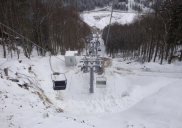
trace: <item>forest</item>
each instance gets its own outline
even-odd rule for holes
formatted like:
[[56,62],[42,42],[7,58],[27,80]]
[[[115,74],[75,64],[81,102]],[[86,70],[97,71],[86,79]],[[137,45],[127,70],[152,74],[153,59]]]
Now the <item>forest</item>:
[[[85,23],[81,19],[77,8],[70,4],[65,6],[59,1],[50,1],[45,2],[42,0],[0,0],[0,17],[1,21],[0,28],[1,43],[3,47],[3,57],[6,58],[7,52],[5,48],[6,47],[8,48],[8,52],[13,56],[13,52],[18,54],[18,59],[20,52],[23,52],[26,57],[29,59],[33,49],[37,48],[37,55],[45,55],[45,51],[51,51],[52,54],[55,55],[59,53],[64,54],[66,50],[77,50],[80,54],[85,46],[85,37],[90,34],[90,30],[89,26]],[[24,36],[27,40],[14,33],[16,32]],[[15,31],[14,32],[6,28],[8,27]],[[42,47],[44,49],[41,49],[35,45]],[[20,45],[22,47],[23,51],[19,48]],[[30,41],[34,42],[35,44],[34,46]]]
[[89,11],[95,9],[96,7],[100,7],[101,8],[105,6],[108,6],[112,0],[61,0],[62,3],[64,3],[64,5],[74,4],[79,10],[80,11]]
[[[75,4],[70,1],[60,0],[62,1],[54,1],[34,0],[0,0],[0,19],[1,17],[0,32],[1,40],[0,42],[3,47],[3,56],[5,59],[8,51],[13,57],[13,52],[18,54],[18,58],[21,51],[29,59],[33,49],[36,49],[38,55],[45,55],[45,51],[36,46],[37,45],[48,51],[50,51],[52,55],[65,54],[65,50],[76,50],[80,53],[82,52],[85,46],[85,37],[91,33],[89,26],[81,19],[79,15],[80,11]],[[182,43],[182,1],[178,0],[166,0],[163,2],[160,0],[155,0],[152,6],[154,11],[147,14],[138,15],[132,24],[121,25],[116,23],[111,25],[110,32],[107,42],[106,39],[109,26],[105,27],[102,34],[102,37],[105,43],[107,54],[112,57],[117,57],[121,56],[125,58],[136,58],[142,62],[160,61],[161,65],[164,59],[170,63],[174,60],[182,61],[182,51],[181,47]],[[7,26],[35,43],[36,45],[34,45],[29,41],[19,36],[5,26]],[[109,4],[110,0],[103,0],[102,3]],[[85,0],[75,0],[77,4],[80,2],[86,2]],[[90,0],[86,1],[89,2],[95,2]],[[140,1],[135,0],[136,3]]]
[[[78,9],[80,11],[89,11],[95,9],[97,7],[102,8],[106,6],[111,6],[113,1],[113,0],[62,0],[60,1],[66,5],[69,5],[70,3],[75,5]],[[128,3],[128,0],[114,0],[114,5],[114,9],[125,11],[128,11],[128,6],[130,6],[133,10],[137,11],[141,11],[143,9],[140,6],[142,5],[146,7],[149,7],[150,0],[134,0],[134,2],[132,3]]]
[[182,60],[182,47],[181,49],[182,41],[182,0],[166,0],[163,2],[159,0],[156,0],[153,6],[154,12],[147,14],[139,15],[139,17],[135,19],[133,23],[124,25],[122,25],[115,23],[110,26],[110,31],[107,42],[107,34],[109,26],[105,27],[103,31],[102,37],[104,40],[106,47],[106,51],[109,56],[113,57],[117,57],[121,56],[125,58],[137,58],[139,61],[144,62],[159,61],[161,65],[164,59],[170,64],[173,60]]

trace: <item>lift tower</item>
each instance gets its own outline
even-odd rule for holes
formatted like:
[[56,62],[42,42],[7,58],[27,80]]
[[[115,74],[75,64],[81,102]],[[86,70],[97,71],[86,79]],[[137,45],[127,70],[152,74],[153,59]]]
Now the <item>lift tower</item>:
[[[77,66],[82,68],[80,69],[84,72],[82,73],[86,73],[90,72],[90,87],[89,91],[90,93],[94,93],[94,73],[99,73],[102,69],[103,68],[102,63],[103,61],[99,58],[98,51],[98,50],[100,51],[102,50],[98,47],[100,47],[100,43],[98,39],[99,39],[98,32],[95,38],[95,40],[91,39],[88,39],[86,43],[86,48],[87,48],[89,52],[84,55],[84,57],[80,62],[84,64],[82,65]],[[105,84],[106,86],[106,78],[104,82],[103,83],[103,78],[102,81],[96,81],[96,83]]]

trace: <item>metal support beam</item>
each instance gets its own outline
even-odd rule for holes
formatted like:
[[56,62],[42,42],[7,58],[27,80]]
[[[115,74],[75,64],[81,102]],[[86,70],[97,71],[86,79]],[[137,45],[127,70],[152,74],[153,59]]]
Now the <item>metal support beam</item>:
[[93,84],[94,78],[93,67],[91,65],[90,70],[90,93],[94,93],[94,88]]

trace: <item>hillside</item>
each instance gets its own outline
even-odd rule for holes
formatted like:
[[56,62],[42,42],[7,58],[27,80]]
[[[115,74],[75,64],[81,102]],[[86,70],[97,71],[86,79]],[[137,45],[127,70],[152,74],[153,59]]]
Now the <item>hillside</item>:
[[[111,11],[96,11],[92,12],[84,12],[81,14],[81,18],[82,16],[85,23],[86,22],[89,26],[97,28],[101,30],[106,26],[109,24],[110,19]],[[130,23],[132,22],[134,18],[137,14],[133,13],[126,13],[118,12],[114,12],[113,15],[111,22],[112,23],[116,23],[123,24]]]
[[[156,32],[157,36],[153,34],[156,33],[144,21],[135,23],[136,26],[140,23],[140,27],[131,26],[136,17],[140,13],[136,13],[131,7],[127,9],[133,13],[127,13],[120,10],[114,10],[112,21],[118,23],[111,26],[110,43],[114,44],[114,49],[121,48],[117,53],[113,49],[113,54],[109,56],[108,48],[113,48],[112,45],[106,45],[102,36],[108,32],[106,29],[109,22],[111,10],[110,6],[96,8],[95,10],[82,12],[80,18],[76,8],[57,2],[57,4],[48,4],[42,1],[38,3],[31,1],[35,7],[29,7],[29,12],[25,6],[13,6],[18,8],[20,14],[24,11],[28,12],[26,16],[20,16],[15,20],[7,20],[5,15],[4,16],[4,22],[12,27],[15,22],[18,26],[14,25],[15,30],[22,32],[24,36],[37,44],[34,44],[17,35],[1,23],[2,29],[0,35],[5,38],[0,38],[0,109],[0,128],[6,128],[10,127],[15,128],[74,128],[88,128],[92,127],[101,128],[182,128],[182,110],[182,85],[182,62],[174,59],[170,65],[164,58],[163,63],[159,64],[160,59],[163,57],[166,46],[160,43],[159,44],[158,56],[155,62],[151,61],[150,62],[142,61],[142,50],[146,49],[153,48],[153,55],[157,48],[149,45],[150,41],[160,39],[161,33]],[[99,59],[103,60],[104,65],[97,64],[100,72],[94,73],[94,83],[93,81],[94,92],[90,94],[90,83],[91,85],[90,72],[83,73],[84,61],[92,60],[86,66],[93,66],[95,60]],[[51,76],[53,71],[65,74],[67,82],[66,90],[57,91],[53,90],[53,80]],[[66,66],[64,53],[68,50],[79,50],[76,59],[77,63],[73,66]],[[94,47],[97,41],[94,37],[89,43],[88,41],[89,27],[96,32],[99,32],[99,47],[101,51]],[[97,78],[102,76],[106,77],[106,88],[96,88],[96,82]],[[139,48],[132,47],[133,50],[123,45],[127,44],[132,45],[140,38],[141,39],[147,38],[147,40],[142,40],[144,45],[137,45]],[[11,1],[5,1],[7,12],[5,14],[10,14]],[[21,23],[16,21],[25,21],[23,20],[32,15],[31,14],[35,14],[29,21]],[[38,17],[36,26],[33,25],[32,19]],[[150,36],[143,35],[137,36],[141,32],[149,34],[153,32]],[[94,54],[96,50],[101,57],[96,58]],[[87,50],[91,56],[84,58]],[[22,1],[21,5],[27,5],[26,1]],[[86,49],[88,42],[90,45],[90,49]],[[176,40],[181,34],[177,32]],[[61,0],[68,4],[71,1]],[[121,3],[127,0],[117,0]],[[129,0],[130,3],[139,0]],[[127,38],[124,29],[128,32]],[[94,2],[86,0],[89,4]],[[125,39],[130,39],[126,44]],[[37,13],[31,13],[34,9]],[[147,21],[155,21],[148,18]],[[143,51],[148,55],[150,52]],[[29,33],[27,30],[28,26],[30,29]],[[45,46],[43,50],[39,47]],[[109,3],[110,0],[103,0]],[[32,30],[36,29],[37,34]],[[100,70],[103,66],[105,70]],[[15,10],[12,14],[16,14]],[[172,47],[176,50],[178,48]],[[117,35],[122,34],[122,36]]]
[[[107,85],[106,89],[95,88],[95,93],[89,95],[89,74],[83,74],[78,67],[79,63],[73,67],[66,67],[64,62],[54,57],[51,60],[54,70],[65,73],[68,81],[67,87],[65,91],[55,91],[52,89],[51,72],[52,74],[49,64],[49,56],[43,57],[39,57],[34,53],[29,60],[22,55],[20,64],[15,55],[13,59],[0,58],[1,66],[0,90],[1,104],[0,127],[15,127],[26,128],[30,127],[35,128],[42,127],[46,128],[51,127],[59,128],[57,127],[96,127],[100,128],[103,127],[110,128],[111,126],[116,128],[118,127],[129,128],[133,127],[140,128],[160,128],[167,127],[178,128],[182,127],[181,122],[182,116],[181,109],[182,105],[181,100],[182,89],[181,84],[182,80],[181,63],[167,64],[161,65],[154,63],[147,63],[141,64],[137,62],[129,61],[124,61],[121,59],[110,59],[110,65],[106,68],[105,75],[107,78]],[[5,76],[3,69],[8,67],[9,75]],[[77,56],[77,61],[81,60],[81,56]],[[56,56],[64,60],[64,56]],[[106,55],[102,51],[101,56]],[[104,47],[100,48],[104,51]]]

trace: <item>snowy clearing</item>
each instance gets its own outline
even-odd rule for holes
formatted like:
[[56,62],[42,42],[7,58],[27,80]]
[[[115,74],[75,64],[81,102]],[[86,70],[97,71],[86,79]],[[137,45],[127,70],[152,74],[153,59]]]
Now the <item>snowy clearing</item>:
[[[102,29],[109,24],[111,13],[111,11],[98,11],[94,12],[85,12],[81,14],[81,18],[82,16],[85,23],[86,22],[89,26],[94,27],[101,29]],[[132,22],[134,18],[137,14],[133,13],[128,13],[118,12],[114,12],[112,18],[111,23],[116,23],[123,24],[130,23]]]

